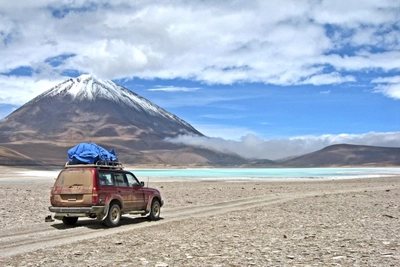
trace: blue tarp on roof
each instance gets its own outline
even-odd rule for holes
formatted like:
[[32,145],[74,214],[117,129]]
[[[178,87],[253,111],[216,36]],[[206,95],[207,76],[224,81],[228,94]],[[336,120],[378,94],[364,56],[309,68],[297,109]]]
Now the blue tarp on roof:
[[118,160],[115,154],[114,150],[108,151],[102,147],[96,144],[92,143],[81,143],[68,150],[68,164],[94,164],[99,161],[103,161],[108,163],[111,162],[117,162]]

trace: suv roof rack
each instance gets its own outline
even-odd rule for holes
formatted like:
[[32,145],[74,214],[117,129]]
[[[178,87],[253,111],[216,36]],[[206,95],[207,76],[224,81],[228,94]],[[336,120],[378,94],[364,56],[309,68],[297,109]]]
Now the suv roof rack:
[[67,161],[64,167],[66,168],[70,168],[87,167],[95,167],[99,168],[118,169],[123,169],[123,167],[122,163],[118,162],[109,162],[99,161],[94,164],[70,164]]

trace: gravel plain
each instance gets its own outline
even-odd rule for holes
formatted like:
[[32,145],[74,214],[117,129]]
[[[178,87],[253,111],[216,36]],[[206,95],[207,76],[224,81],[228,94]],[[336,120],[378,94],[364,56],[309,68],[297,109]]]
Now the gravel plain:
[[[400,177],[356,179],[328,180],[267,181],[263,180],[229,180],[221,181],[202,179],[188,181],[176,180],[162,180],[150,181],[150,185],[159,189],[165,201],[162,213],[179,212],[183,214],[185,210],[195,210],[204,205],[211,205],[266,196],[281,201],[261,202],[257,205],[232,209],[220,210],[214,214],[189,216],[174,220],[158,224],[144,220],[124,219],[125,223],[141,224],[143,227],[133,231],[119,233],[35,250],[6,257],[0,256],[0,266],[153,266],[161,267],[172,266],[391,266],[400,266]],[[52,214],[48,211],[50,189],[54,179],[50,177],[39,179],[25,174],[12,177],[12,171],[7,171],[3,168],[0,177],[0,221],[3,232],[17,233],[19,228],[40,225],[59,225],[59,221],[45,222],[45,217]],[[78,222],[77,226],[67,230],[72,233],[82,227],[94,227]]]

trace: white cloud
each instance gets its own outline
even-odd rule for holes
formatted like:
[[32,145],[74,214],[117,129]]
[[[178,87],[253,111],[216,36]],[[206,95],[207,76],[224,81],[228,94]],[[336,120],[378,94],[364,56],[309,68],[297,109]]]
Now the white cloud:
[[375,89],[375,92],[378,92],[383,94],[388,97],[396,99],[400,99],[400,83],[396,84],[382,85],[378,85]]
[[137,71],[139,73],[153,66],[152,61],[155,61],[157,56],[151,53],[148,49],[139,47],[123,40],[111,40],[103,39],[105,40],[96,41],[93,45],[93,47],[86,47],[81,56],[72,57],[67,60],[66,65],[70,68],[77,69],[83,72],[93,73],[100,77],[104,77],[104,79],[119,79],[127,77],[132,78]]
[[346,82],[354,82],[356,81],[354,77],[349,75],[345,76],[341,76],[339,73],[335,72],[334,73],[324,74],[318,74],[310,77],[306,79],[301,83],[304,84],[322,85],[327,84],[338,84]]
[[148,89],[148,91],[156,91],[173,92],[191,92],[196,91],[200,89],[199,87],[186,87],[168,86],[156,86],[158,87]]
[[393,51],[378,53],[373,53],[363,50],[356,53],[356,55],[352,56],[344,55],[346,56],[336,55],[329,55],[320,60],[322,64],[322,60],[334,66],[339,70],[356,71],[360,71],[364,70],[369,71],[372,69],[380,69],[385,71],[396,70],[398,69],[397,61],[400,60],[400,51]]
[[[67,78],[65,77],[52,77],[54,78],[47,77],[43,79],[38,77],[22,77],[8,76],[0,75],[0,104],[9,104],[18,106],[24,104],[29,101],[36,96],[51,88]],[[21,93],[21,88],[24,88],[24,93]]]
[[[234,142],[239,140],[242,138],[242,134],[245,133],[254,135],[256,133],[255,132],[245,127],[238,126],[234,127],[222,124],[214,123],[216,124],[200,124],[192,123],[193,126],[199,131],[206,136],[211,138],[212,139],[214,138],[218,140],[225,140],[220,138],[222,134],[226,140],[233,140]],[[192,138],[190,136],[188,137],[182,137],[185,138],[190,138],[188,139]]]
[[[36,73],[51,72],[61,73],[65,70],[74,70],[95,75],[102,79],[144,78],[191,79],[212,84],[216,83],[229,84],[240,82],[257,82],[281,85],[291,85],[306,84],[317,85],[355,82],[356,76],[341,71],[361,72],[375,70],[389,71],[398,69],[400,39],[397,25],[400,18],[400,5],[397,1],[383,0],[379,1],[371,0],[303,1],[296,0],[250,1],[241,0],[231,2],[207,1],[130,1],[126,0],[108,1],[79,0],[75,1],[23,0],[16,3],[0,1],[0,73],[5,73],[22,66],[32,67]],[[46,59],[67,54],[74,54],[56,67],[46,63]],[[397,90],[393,84],[386,86],[380,85],[378,92],[397,98]],[[25,89],[37,86],[36,79],[20,78],[25,81],[26,87],[18,87],[22,95],[33,95]],[[15,88],[22,82],[17,82],[2,90]],[[331,25],[332,32],[327,31],[326,24]],[[339,53],[343,49],[351,52],[347,54]],[[49,78],[44,84],[53,81]]]
[[362,25],[379,25],[389,22],[387,21],[394,22],[398,19],[398,13],[399,6],[396,1],[386,0],[379,1],[373,0],[337,0],[333,1],[322,1],[318,4],[313,3],[312,16],[318,23],[328,23],[338,25],[342,25],[346,27],[352,27]]
[[394,76],[390,77],[380,77],[372,80],[372,83],[386,83],[395,84],[400,83],[400,76]]
[[400,99],[400,76],[395,76],[391,77],[382,77],[372,80],[372,83],[376,83],[378,84],[375,88],[375,92],[381,93],[387,96],[388,97],[396,99]]
[[244,136],[238,141],[215,138],[183,135],[176,138],[167,140],[174,143],[179,143],[212,149],[218,151],[235,153],[246,158],[275,160],[293,156],[297,156],[316,151],[330,145],[339,144],[349,144],[394,147],[400,147],[400,132],[395,132],[381,133],[371,132],[366,134],[356,135],[348,134],[332,135],[310,136],[302,136],[289,138],[273,139],[263,139],[259,138],[253,134],[248,134]]

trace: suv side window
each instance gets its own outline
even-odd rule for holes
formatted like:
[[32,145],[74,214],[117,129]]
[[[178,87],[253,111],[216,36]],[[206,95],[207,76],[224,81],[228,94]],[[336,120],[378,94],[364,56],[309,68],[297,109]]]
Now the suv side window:
[[129,173],[126,173],[126,176],[128,180],[130,186],[135,187],[140,186],[140,184],[138,180],[137,181],[136,177]]
[[99,184],[105,186],[112,186],[114,185],[114,181],[112,175],[112,173],[99,171],[98,174],[99,180]]
[[128,184],[126,179],[124,173],[114,173],[114,178],[118,186],[121,186],[128,187]]

